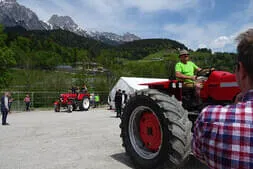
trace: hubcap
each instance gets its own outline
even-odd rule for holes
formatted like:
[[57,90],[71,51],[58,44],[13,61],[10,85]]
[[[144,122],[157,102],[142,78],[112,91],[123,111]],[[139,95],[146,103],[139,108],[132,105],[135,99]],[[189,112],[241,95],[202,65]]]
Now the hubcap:
[[89,99],[88,98],[84,98],[83,103],[83,107],[84,109],[88,109],[89,107]]
[[140,132],[141,138],[146,148],[150,149],[152,151],[158,151],[159,148],[161,143],[161,135],[160,124],[156,116],[150,112],[146,112],[141,116],[140,125]]
[[159,153],[161,148],[162,142],[163,132],[160,125],[158,118],[152,109],[148,107],[142,106],[140,106],[135,109],[134,110],[131,115],[129,121],[129,135],[131,144],[138,155],[145,159],[152,159],[156,157]]
[[71,105],[69,105],[69,111],[72,112],[73,110],[73,106]]

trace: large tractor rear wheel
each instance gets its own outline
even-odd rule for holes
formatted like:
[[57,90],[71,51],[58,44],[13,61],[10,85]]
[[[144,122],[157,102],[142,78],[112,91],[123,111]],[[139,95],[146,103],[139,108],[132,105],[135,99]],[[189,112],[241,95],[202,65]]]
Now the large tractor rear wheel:
[[125,108],[120,126],[121,128],[121,136],[123,141],[123,145],[125,148],[127,153],[138,168],[147,169],[163,168],[168,167],[173,167],[182,165],[186,160],[191,151],[191,141],[192,137],[191,130],[192,124],[188,118],[188,112],[184,110],[181,104],[176,99],[171,97],[156,90],[152,90],[148,89],[148,90],[139,91],[136,96],[130,99]]
[[90,101],[88,97],[84,97],[82,101],[81,102],[79,108],[80,106],[80,110],[81,110],[84,111],[82,110],[88,111],[88,110],[90,106]]

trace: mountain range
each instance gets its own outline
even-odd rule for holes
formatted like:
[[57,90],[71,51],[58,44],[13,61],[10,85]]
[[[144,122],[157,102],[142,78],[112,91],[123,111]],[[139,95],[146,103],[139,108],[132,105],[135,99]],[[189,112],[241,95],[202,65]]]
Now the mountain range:
[[68,16],[59,16],[55,14],[46,22],[41,21],[35,13],[30,9],[24,6],[19,4],[16,0],[0,0],[0,23],[6,27],[10,27],[21,26],[28,30],[49,30],[60,29],[72,32],[82,36],[90,38],[101,41],[105,43],[112,44],[120,44],[137,40],[140,40],[141,38],[135,35],[130,33],[126,33],[123,35],[119,35],[114,33],[108,32],[88,31],[82,28],[74,22],[72,18]]

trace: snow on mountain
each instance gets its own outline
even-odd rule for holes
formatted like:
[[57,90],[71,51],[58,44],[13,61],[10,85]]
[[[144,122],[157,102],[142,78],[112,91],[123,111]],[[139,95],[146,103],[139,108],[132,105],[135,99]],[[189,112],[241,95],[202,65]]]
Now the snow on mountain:
[[81,28],[73,21],[71,17],[67,16],[62,16],[54,15],[49,19],[48,23],[52,26],[53,29],[60,29],[67,30],[71,32],[73,32],[79,35],[86,37],[88,37],[87,33],[86,32],[86,31]]
[[127,33],[122,36],[114,33],[109,32],[105,32],[91,31],[87,31],[78,26],[72,19],[71,17],[67,16],[62,16],[54,15],[49,19],[48,23],[50,23],[53,27],[53,29],[62,29],[70,31],[82,36],[88,37],[105,42],[110,41],[114,41],[120,43],[128,42],[136,40],[139,40],[140,38],[133,34]]
[[137,40],[138,40],[142,39],[137,36],[133,34],[127,33],[122,36],[114,33],[108,32],[100,32],[96,31],[92,30],[94,31],[89,31],[87,32],[89,36],[97,40],[102,40],[107,39],[113,41],[120,42],[118,43],[123,43],[132,41]]
[[17,26],[21,26],[27,29],[28,30],[41,30],[48,29],[48,26],[43,22],[39,20],[36,14],[32,11],[30,9],[18,4],[16,1],[17,0],[0,0],[0,23],[6,26],[10,27]]
[[16,0],[0,0],[0,23],[7,27],[21,26],[28,30],[44,30],[61,29],[69,31],[85,37],[90,37],[94,39],[99,40],[106,43],[114,44],[128,42],[141,39],[134,34],[126,33],[122,36],[114,33],[109,32],[87,31],[82,28],[74,22],[72,18],[68,16],[62,16],[54,15],[46,22],[41,21],[33,11],[26,7],[18,4]]

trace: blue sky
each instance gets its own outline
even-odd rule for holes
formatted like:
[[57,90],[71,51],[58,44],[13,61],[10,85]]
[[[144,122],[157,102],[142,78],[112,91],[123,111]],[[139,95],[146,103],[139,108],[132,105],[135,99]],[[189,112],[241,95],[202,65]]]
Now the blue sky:
[[188,47],[194,50],[205,47],[210,48],[214,51],[227,52],[234,52],[236,47],[235,38],[239,33],[253,27],[253,0],[166,0],[17,0],[17,2],[33,10],[38,16],[40,20],[47,21],[54,14],[65,16],[70,16],[78,25],[84,29],[102,31],[113,32],[121,35],[126,32],[133,33],[142,38],[166,38],[175,40],[185,44]]

